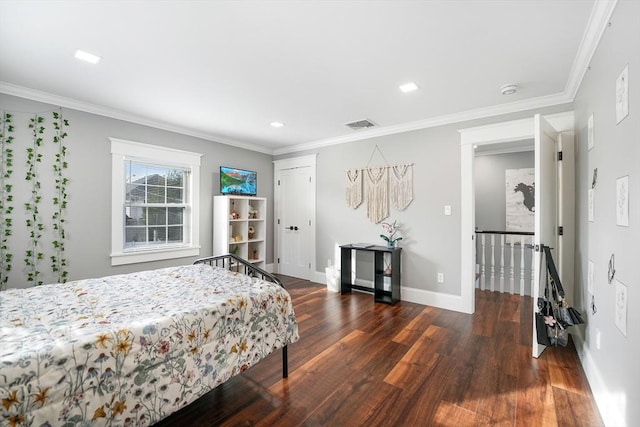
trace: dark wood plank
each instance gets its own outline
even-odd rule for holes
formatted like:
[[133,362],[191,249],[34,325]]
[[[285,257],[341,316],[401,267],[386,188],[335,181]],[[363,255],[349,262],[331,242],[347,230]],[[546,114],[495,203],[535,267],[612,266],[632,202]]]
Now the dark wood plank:
[[432,307],[425,307],[418,315],[411,320],[407,326],[400,330],[400,331],[393,339],[393,341],[407,345],[411,345],[421,336],[423,332],[434,320],[437,314],[437,310]]
[[[496,297],[500,293],[488,291],[477,291],[476,294],[476,316],[473,317],[473,333],[475,334],[489,337],[494,336],[496,325],[499,319],[499,301]],[[484,315],[477,315],[479,313],[483,313]]]
[[419,387],[423,380],[428,376],[438,363],[438,358],[442,356],[438,351],[447,339],[447,331],[440,327],[431,324],[414,345],[410,347],[403,358],[399,360],[391,372],[384,378],[384,382],[402,389],[411,394]]
[[490,425],[490,419],[483,415],[463,408],[445,401],[441,401],[434,417],[434,425],[442,427],[451,427],[474,426]]
[[597,411],[593,399],[583,393],[576,393],[553,387],[553,399],[555,403],[556,414],[559,426],[565,426],[569,427],[576,426],[587,426],[594,427],[605,426],[600,418],[594,418],[588,415]]
[[547,349],[540,357],[547,361],[549,367],[550,381],[552,386],[571,392],[584,394],[590,391],[586,377],[581,366],[572,341],[570,339],[569,344],[565,347],[555,347]]
[[520,323],[520,296],[518,295],[503,294],[500,299],[501,303],[499,304],[500,308],[498,317],[500,321],[510,321]]
[[537,310],[533,303],[533,299],[530,297],[520,297],[520,335],[519,333],[520,344],[528,346],[531,346],[532,339],[533,333],[533,322],[532,315],[534,308]]
[[532,316],[532,298],[476,290],[476,314],[469,315],[401,301],[395,305],[375,304],[371,295],[357,292],[345,295],[326,291],[325,286],[282,276],[291,295],[299,324],[301,340],[289,346],[289,379],[281,379],[281,354],[277,351],[259,363],[158,424],[164,426],[335,426],[360,425],[383,426],[412,425],[461,426],[501,425],[510,426],[599,426],[603,425],[574,347],[547,349],[539,359],[531,358]]
[[[376,355],[365,364],[352,373],[349,380],[344,382],[333,394],[320,405],[310,419],[315,423],[323,425],[355,425],[384,416],[388,411],[389,405],[401,397],[401,390],[383,382],[384,373],[390,371],[403,356],[407,350],[405,346],[390,341],[379,351],[375,351]],[[363,396],[370,397],[363,400]]]
[[531,346],[519,345],[516,351],[518,359],[520,362],[518,380],[517,386],[520,391],[517,401],[516,416],[516,425],[524,427],[534,425],[548,425],[553,426],[558,425],[556,416],[555,407],[547,363],[543,360],[532,358],[532,353]]
[[415,383],[408,386],[409,390],[404,392],[402,402],[395,407],[395,415],[400,422],[391,425],[405,425],[409,426],[432,425],[443,396],[444,391],[442,385],[446,383],[448,379],[455,375],[452,368],[453,364],[450,356],[434,353],[432,360],[430,362],[429,369],[420,373],[420,378],[416,379]]

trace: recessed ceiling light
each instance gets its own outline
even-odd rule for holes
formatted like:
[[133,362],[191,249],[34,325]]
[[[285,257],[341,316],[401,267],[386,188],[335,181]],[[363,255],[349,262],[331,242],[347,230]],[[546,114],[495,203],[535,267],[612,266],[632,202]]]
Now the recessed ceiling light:
[[76,50],[75,54],[75,58],[80,60],[94,64],[98,63],[100,61],[101,57],[98,56],[87,52],[82,50]]
[[517,92],[518,86],[515,84],[508,84],[501,87],[501,93],[504,95],[509,95],[513,94]]
[[404,84],[399,87],[401,91],[405,93],[414,91],[418,89],[419,88],[417,84],[413,82],[409,82],[409,83]]
[[273,121],[275,122],[271,122],[270,125],[275,128],[280,128],[284,126],[285,126],[285,124],[281,122]]

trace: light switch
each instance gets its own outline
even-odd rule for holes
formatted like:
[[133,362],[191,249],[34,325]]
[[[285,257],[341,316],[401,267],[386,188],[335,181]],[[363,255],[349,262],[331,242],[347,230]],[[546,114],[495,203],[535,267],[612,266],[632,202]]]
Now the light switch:
[[452,214],[451,205],[445,205],[444,208],[444,215],[449,216]]

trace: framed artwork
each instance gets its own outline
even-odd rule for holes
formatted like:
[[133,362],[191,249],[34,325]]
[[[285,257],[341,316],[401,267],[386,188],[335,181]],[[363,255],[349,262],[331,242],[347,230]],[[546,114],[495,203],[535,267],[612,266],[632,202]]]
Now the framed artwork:
[[509,169],[505,170],[506,206],[506,231],[533,231],[535,227],[534,221],[535,217],[535,168],[525,168],[523,169]]
[[615,323],[618,328],[625,337],[627,334],[627,307],[628,303],[627,298],[627,287],[623,283],[616,279],[615,290]]
[[616,82],[616,123],[618,124],[627,116],[629,111],[628,100],[628,63],[618,76]]
[[593,113],[589,116],[588,123],[587,132],[588,146],[588,150],[591,150],[594,146],[594,115]]
[[593,261],[589,259],[588,262],[588,272],[587,279],[588,289],[588,293],[593,296],[593,291],[594,271],[595,267]]
[[628,175],[617,179],[616,184],[616,224],[620,226],[629,226],[629,203],[628,199],[629,193],[629,179]]

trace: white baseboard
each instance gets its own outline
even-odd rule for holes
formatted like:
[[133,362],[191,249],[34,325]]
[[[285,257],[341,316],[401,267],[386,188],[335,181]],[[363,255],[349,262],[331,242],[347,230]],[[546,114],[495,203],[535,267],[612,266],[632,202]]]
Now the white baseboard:
[[625,393],[612,393],[608,388],[591,354],[592,352],[586,344],[580,330],[576,328],[576,331],[571,334],[584,371],[588,381],[597,406],[604,423],[606,426],[627,427],[625,419],[629,409],[630,402],[627,402]]
[[[464,302],[460,296],[458,296],[413,288],[404,286],[401,286],[401,300],[429,306],[466,313],[464,309]],[[317,283],[326,283],[326,277],[324,273],[319,272],[315,272],[313,281]],[[356,278],[355,284],[358,285],[373,288],[373,282],[371,281]]]
[[326,274],[324,273],[315,271],[312,274],[313,277],[310,280],[310,281],[315,283],[326,284]]
[[463,298],[459,296],[441,293],[402,286],[401,289],[401,300],[429,306],[466,313]]
[[[326,284],[327,282],[325,273],[318,272],[314,272],[313,277],[313,278],[309,280],[315,283]],[[368,287],[372,289],[373,289],[374,286],[373,281],[356,278],[355,280],[355,284],[361,286]]]

